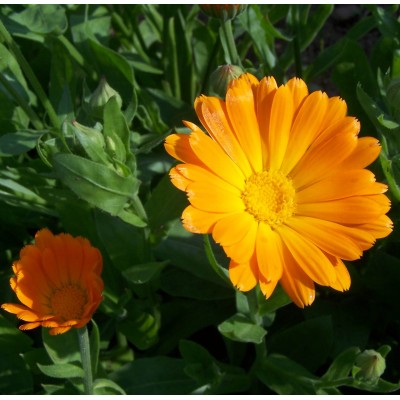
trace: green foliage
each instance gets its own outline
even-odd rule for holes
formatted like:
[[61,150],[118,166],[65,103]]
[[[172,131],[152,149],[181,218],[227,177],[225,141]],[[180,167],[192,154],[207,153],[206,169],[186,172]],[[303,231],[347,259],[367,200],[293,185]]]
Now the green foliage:
[[[253,4],[226,25],[202,13],[199,5],[44,5],[0,5],[0,20],[6,30],[0,30],[0,197],[0,304],[18,301],[9,287],[12,263],[37,230],[44,227],[86,237],[103,253],[104,300],[89,326],[94,394],[160,395],[207,394],[337,394],[400,393],[399,305],[400,265],[399,241],[400,163],[400,36],[399,5],[287,5]],[[387,182],[392,205],[390,213],[395,229],[391,236],[381,241],[358,262],[347,262],[353,283],[348,293],[335,293],[319,286],[313,307],[297,309],[279,284],[268,300],[257,287],[249,293],[238,292],[229,281],[228,259],[209,235],[194,235],[183,228],[180,218],[188,202],[186,196],[171,184],[168,173],[173,164],[162,145],[170,132],[188,133],[181,120],[197,122],[192,103],[199,94],[211,94],[210,78],[217,67],[238,56],[240,67],[260,77],[273,74],[280,84],[295,75],[304,78],[310,89],[344,97],[350,113],[361,121],[361,136],[377,136],[383,148],[379,159],[372,167],[379,181]],[[80,394],[84,392],[82,362],[76,329],[54,337],[47,330],[18,331],[16,318],[3,311],[0,317],[0,394]],[[383,360],[374,376],[360,374],[360,354],[380,354]],[[232,28],[234,45],[228,37]]]

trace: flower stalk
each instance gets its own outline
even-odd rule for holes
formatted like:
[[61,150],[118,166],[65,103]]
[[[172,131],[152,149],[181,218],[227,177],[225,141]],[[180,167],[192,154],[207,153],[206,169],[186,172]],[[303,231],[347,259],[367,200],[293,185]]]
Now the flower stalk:
[[82,366],[84,371],[83,381],[84,387],[84,395],[93,395],[93,377],[91,360],[90,349],[89,335],[88,334],[87,326],[85,325],[84,327],[77,329],[78,338],[81,357]]
[[231,18],[225,21],[221,21],[221,35],[224,39],[226,44],[227,55],[226,53],[227,62],[234,65],[242,66],[240,58],[238,54],[233,34]]

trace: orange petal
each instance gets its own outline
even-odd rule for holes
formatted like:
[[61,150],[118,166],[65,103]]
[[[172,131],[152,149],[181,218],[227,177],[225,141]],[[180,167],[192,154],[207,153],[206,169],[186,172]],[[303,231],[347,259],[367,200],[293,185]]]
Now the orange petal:
[[304,272],[315,282],[322,285],[329,286],[336,280],[336,274],[333,266],[320,249],[310,241],[290,228],[285,227],[279,229],[279,233],[281,236],[283,241],[295,260]]
[[252,289],[256,286],[258,279],[258,272],[254,260],[250,260],[249,262],[241,264],[236,263],[232,260],[229,266],[229,276],[232,283],[235,287],[241,291],[248,291]]
[[273,99],[277,89],[277,83],[273,77],[264,77],[260,82],[257,88],[256,99],[256,111],[259,127],[263,160],[263,164],[264,168],[267,168],[268,162],[269,130],[269,126]]
[[[180,190],[185,191],[188,185],[191,181],[183,176],[183,175],[179,173],[178,169],[175,167],[170,170],[169,174],[171,181],[172,184]],[[187,165],[185,164],[179,164],[182,165]]]
[[[372,198],[376,196],[357,196],[348,198],[318,203],[297,204],[296,214],[335,222],[342,224],[348,225],[370,223],[387,212],[390,207],[390,204],[388,200],[384,203],[380,204]],[[381,195],[379,195],[385,197],[387,196]]]
[[319,91],[317,91],[308,96],[303,102],[298,112],[293,124],[287,149],[282,167],[282,172],[285,174],[289,173],[297,163],[303,156],[306,151],[310,146],[314,139],[319,135],[322,123],[326,113],[328,104],[328,98],[326,94]]
[[30,322],[32,323],[23,324],[19,326],[19,329],[22,330],[30,330],[38,327],[42,324],[39,322]]
[[[229,189],[229,184],[225,181],[209,170],[203,168],[196,165],[186,164],[180,164],[176,166],[176,168],[180,174],[189,180],[193,182],[200,182],[209,183],[216,186],[220,187],[222,189]],[[243,178],[242,186],[241,190],[244,188],[245,182]],[[233,188],[234,193],[238,193],[237,192],[236,188]]]
[[285,264],[282,276],[280,280],[280,283],[285,291],[296,305],[302,308],[307,305],[311,305],[315,298],[315,290],[313,281],[310,278],[298,265],[286,247],[284,245],[284,254]]
[[212,234],[215,241],[223,246],[230,246],[236,244],[241,241],[244,237],[255,224],[254,217],[246,212],[237,213],[228,215],[218,220],[215,225]]
[[323,139],[319,136],[295,167],[290,174],[296,189],[299,190],[311,184],[316,181],[321,180],[325,175],[329,173],[353,152],[357,144],[357,134],[359,130],[359,123],[353,118],[346,118],[325,131],[326,137]]
[[171,134],[166,138],[164,146],[168,154],[169,154],[176,159],[183,162],[188,163],[195,164],[203,166],[203,163],[199,159],[194,153],[190,145],[189,140],[190,135],[184,134]]
[[200,233],[202,234],[211,233],[214,226],[217,221],[225,216],[227,214],[219,213],[212,213],[200,210],[190,205],[183,211],[182,220],[184,228],[190,232],[195,233]]
[[275,281],[275,284],[281,277],[283,269],[283,253],[281,237],[266,224],[260,221],[258,228],[256,247],[257,260],[260,272],[261,275],[265,278],[266,282]]
[[339,259],[337,259],[336,262],[335,268],[337,276],[337,280],[331,285],[332,288],[339,291],[345,291],[349,289],[351,284],[351,278],[349,273],[346,267],[343,262]]
[[308,95],[309,94],[307,85],[306,84],[302,79],[295,77],[289,80],[286,85],[290,88],[292,94],[294,111],[297,111],[303,101]]
[[379,194],[383,193],[387,190],[387,186],[384,184],[376,182],[373,173],[365,169],[353,170],[344,170],[334,171],[332,174],[298,192],[296,196],[297,203],[320,202],[339,199],[353,196]]
[[372,221],[368,223],[357,225],[359,229],[367,232],[373,235],[373,237],[377,239],[379,238],[383,238],[389,235],[393,230],[393,223],[390,218],[385,215],[381,215]]
[[320,127],[320,132],[322,132],[326,129],[333,125],[345,117],[347,113],[347,106],[346,102],[339,97],[333,97],[329,98],[327,110],[324,118]]
[[237,79],[232,80],[226,94],[226,106],[230,121],[237,138],[247,158],[252,166],[254,172],[259,172],[263,170],[262,160],[261,145],[259,128],[255,110],[255,101],[251,82],[245,73]]
[[363,137],[358,139],[357,145],[353,152],[346,158],[343,162],[344,167],[348,169],[353,169],[364,168],[369,165],[376,160],[379,155],[381,151],[381,147],[378,140],[372,137]]
[[230,157],[240,168],[245,176],[249,176],[252,172],[250,164],[237,139],[233,131],[227,116],[226,104],[221,100],[215,97],[200,96],[196,99],[195,104],[196,112],[200,120],[212,138],[214,138]]
[[210,212],[221,213],[231,213],[244,211],[244,205],[240,196],[240,192],[235,190],[232,186],[226,185],[225,189],[220,188],[217,186],[203,182],[193,182],[187,187],[187,192],[190,203],[195,207],[201,210]]
[[194,152],[198,157],[208,168],[225,181],[241,190],[243,188],[245,177],[240,169],[215,141],[208,136],[200,132],[195,132],[190,135],[190,144]]
[[67,332],[71,329],[70,325],[69,327],[59,327],[53,328],[49,330],[50,335],[57,335],[62,334]]
[[[362,254],[360,247],[347,234],[347,232],[352,229],[332,222],[313,218],[300,217],[296,217],[289,220],[285,223],[299,234],[313,242],[318,248],[336,257],[348,260],[355,260],[360,258]],[[367,233],[366,237],[371,237]]]
[[[230,246],[223,246],[226,255],[237,263],[242,264],[247,263],[254,256],[258,229],[257,222],[250,225],[250,229],[240,242]],[[256,265],[256,257],[253,264]]]
[[267,299],[272,296],[278,281],[268,281],[264,279],[265,278],[261,276],[259,277],[260,281],[259,282],[260,288],[262,292]]
[[291,91],[288,86],[282,85],[277,90],[274,96],[271,111],[269,130],[269,169],[276,171],[280,169],[287,149],[287,145],[289,140],[293,117],[294,110],[293,107],[293,101]]

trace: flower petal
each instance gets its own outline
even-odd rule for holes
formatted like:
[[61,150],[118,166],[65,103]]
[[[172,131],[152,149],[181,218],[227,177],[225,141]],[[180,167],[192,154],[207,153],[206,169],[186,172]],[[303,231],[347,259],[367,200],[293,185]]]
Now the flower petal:
[[246,212],[237,213],[228,215],[218,220],[215,225],[212,234],[215,241],[223,246],[230,246],[236,244],[242,240],[256,222],[254,221],[254,217]]
[[330,175],[298,192],[296,196],[296,200],[298,204],[310,202],[320,202],[339,199],[354,196],[380,194],[387,191],[387,186],[384,184],[376,182],[373,172],[363,169],[357,170],[343,170],[335,171]]
[[[386,213],[390,207],[390,203],[386,196],[382,195],[377,195],[373,196],[356,196],[332,201],[311,203],[299,204],[297,206],[296,214],[335,222],[346,225],[353,224],[360,224],[372,222],[381,215]],[[377,196],[381,196],[382,200],[382,204],[381,204],[373,199]]]
[[248,261],[247,263],[239,264],[231,260],[229,267],[229,277],[232,283],[235,287],[241,291],[248,291],[252,289],[256,286],[258,279],[258,272],[256,262],[253,260]]
[[215,97],[200,96],[196,99],[195,104],[196,112],[200,120],[210,135],[224,150],[229,156],[240,168],[245,176],[251,175],[252,171],[248,160],[239,143],[227,117],[227,112],[225,103],[221,100]]
[[228,214],[218,213],[213,213],[200,210],[190,205],[183,211],[182,218],[183,225],[188,232],[196,233],[200,233],[204,234],[211,233],[214,226],[216,222]]
[[303,271],[315,282],[325,286],[329,286],[336,281],[336,274],[333,266],[320,249],[310,241],[290,228],[289,227],[279,228],[279,234],[281,235],[282,239],[295,260]]
[[259,223],[257,236],[256,249],[257,258],[260,274],[265,278],[266,282],[275,281],[277,282],[281,277],[284,263],[282,244],[280,236],[265,223]]
[[282,85],[277,90],[274,96],[271,111],[269,130],[269,162],[268,169],[276,171],[280,169],[287,149],[287,145],[289,140],[293,117],[294,110],[293,107],[293,100],[289,86]]
[[208,136],[200,132],[193,132],[190,136],[190,145],[197,157],[212,171],[221,178],[233,186],[235,186],[239,189],[242,189],[245,178],[241,170],[228,156],[218,144]]
[[296,113],[299,108],[306,97],[308,96],[309,92],[306,84],[302,79],[295,77],[289,80],[286,85],[290,88],[292,95],[293,103],[293,107]]
[[320,128],[326,113],[328,104],[328,98],[326,94],[319,91],[317,91],[308,96],[303,102],[300,109],[298,111],[292,127],[289,141],[282,167],[282,172],[287,175],[302,157],[311,144],[320,132]]
[[260,135],[258,123],[255,110],[255,104],[252,86],[247,74],[243,74],[237,79],[231,81],[226,96],[226,107],[228,115],[234,131],[243,150],[252,167],[253,171],[257,172],[261,171],[263,167],[262,163],[262,159]]
[[353,152],[343,161],[343,167],[347,169],[353,169],[364,168],[369,165],[376,160],[379,155],[381,151],[381,147],[378,140],[372,137],[363,137],[358,139],[357,145]]
[[[352,229],[332,222],[319,219],[303,217],[295,217],[287,221],[287,225],[297,232],[300,235],[308,239],[323,251],[346,260],[355,260],[360,258],[362,254],[362,251],[359,245],[350,238],[346,233]],[[373,239],[368,233],[364,236]]]
[[[226,255],[237,263],[246,263],[254,256],[255,252],[256,243],[258,227],[256,222],[250,226],[250,229],[240,242],[230,246],[223,246]],[[256,256],[253,262],[253,263],[257,263]]]
[[187,187],[187,192],[189,200],[193,206],[201,210],[218,213],[231,213],[244,211],[244,205],[238,190],[235,194],[234,187],[227,185],[226,189],[223,189],[217,186],[203,182],[193,182]]
[[168,154],[169,154],[174,158],[182,162],[200,165],[204,167],[204,165],[195,154],[192,149],[190,145],[189,140],[190,135],[186,134],[172,134],[167,137],[165,141],[164,146]]

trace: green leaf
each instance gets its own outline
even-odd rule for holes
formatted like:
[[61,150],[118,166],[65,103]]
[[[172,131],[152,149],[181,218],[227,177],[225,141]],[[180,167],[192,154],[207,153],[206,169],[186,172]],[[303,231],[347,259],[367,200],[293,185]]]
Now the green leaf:
[[114,382],[108,379],[102,378],[98,379],[96,379],[93,384],[94,394],[97,395],[108,395],[119,394],[124,395],[126,394],[124,390],[118,385]]
[[161,289],[167,293],[174,296],[208,301],[212,300],[232,298],[234,297],[235,292],[233,287],[224,287],[202,279],[186,271],[172,267],[166,271],[165,270],[161,276]]
[[[351,371],[357,356],[360,352],[360,349],[357,347],[351,347],[346,350],[338,355],[334,360],[327,371],[322,377],[321,380],[326,383],[333,382],[340,379],[347,378]],[[324,385],[324,383],[321,384]]]
[[184,360],[161,356],[139,359],[125,365],[121,368],[110,375],[110,378],[125,390],[128,395],[172,395],[189,394],[196,389],[197,385],[194,381],[185,374],[184,369],[185,364]]
[[84,373],[82,368],[73,364],[69,364],[65,363],[66,364],[62,364],[44,365],[38,364],[39,370],[47,376],[54,378],[66,379],[73,378],[82,378]]
[[36,131],[27,129],[21,131],[10,133],[5,134],[0,137],[0,156],[2,157],[22,154],[36,147],[37,141],[42,135],[47,133],[47,131]]
[[50,335],[48,328],[42,328],[42,341],[47,353],[51,359],[55,364],[63,364],[78,361],[81,359],[77,333],[74,328],[62,335]]
[[121,333],[123,333],[131,343],[141,350],[145,350],[153,346],[158,340],[158,336],[159,324],[155,316],[144,310],[133,301],[132,301],[125,307],[129,310],[125,319],[118,323],[118,327]]
[[268,387],[272,390],[281,395],[289,395],[293,394],[298,395],[304,395],[317,394],[314,386],[318,381],[312,374],[301,365],[282,355],[278,354],[270,354],[267,358],[263,360],[256,372],[257,377]]
[[148,282],[155,278],[169,262],[150,262],[142,264],[137,264],[124,270],[122,273],[125,278],[130,282],[137,284],[143,284]]
[[28,370],[27,366],[23,359],[18,354],[4,353],[2,348],[2,355],[0,358],[0,393],[3,395],[27,395],[33,393],[33,379],[31,374]]
[[265,315],[274,312],[288,304],[290,304],[292,301],[285,291],[281,285],[277,285],[271,297],[267,300],[260,290],[259,295],[259,311],[260,315]]
[[262,343],[263,339],[267,332],[264,328],[254,323],[248,318],[242,314],[236,314],[227,320],[218,325],[218,329],[221,334],[230,339],[235,341],[244,342],[249,342],[253,343],[258,344]]
[[231,365],[218,362],[205,348],[194,342],[186,340],[181,340],[179,344],[179,349],[186,363],[185,372],[191,377],[197,381],[201,387],[194,393],[199,394],[229,394],[241,392],[248,390],[250,383],[250,379],[242,369]]
[[33,343],[29,336],[24,333],[17,328],[12,324],[4,317],[0,315],[0,352],[3,354],[7,354],[9,353],[14,354],[23,353],[30,349]]
[[114,95],[106,104],[104,108],[104,127],[103,132],[107,142],[107,137],[114,141],[115,145],[115,156],[118,161],[124,163],[127,157],[130,153],[130,134],[127,123],[124,116],[119,107],[116,97]]
[[[274,335],[268,343],[268,347],[271,352],[278,353],[285,355],[309,369],[313,371],[324,363],[332,350],[334,338],[332,320],[330,316],[322,316],[304,321]],[[308,340],[312,337],[312,341]]]
[[59,35],[66,31],[68,25],[67,18],[65,14],[65,10],[61,5],[39,4],[27,8],[19,13],[15,13],[9,16],[10,20],[14,23],[10,24],[11,32],[20,36],[35,40],[42,41],[41,35]]
[[56,154],[54,157],[54,169],[58,177],[78,196],[82,198],[89,203],[113,215],[116,215],[121,212],[128,201],[137,192],[139,185],[139,181],[132,176],[123,177],[105,166],[72,154]]

